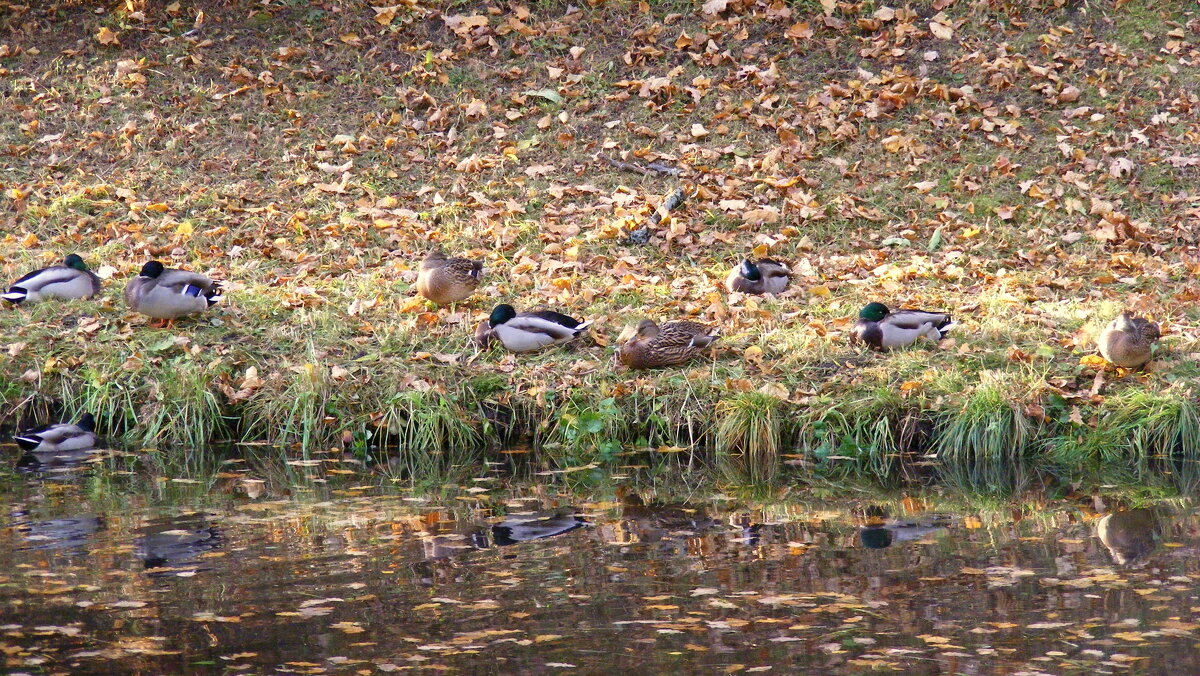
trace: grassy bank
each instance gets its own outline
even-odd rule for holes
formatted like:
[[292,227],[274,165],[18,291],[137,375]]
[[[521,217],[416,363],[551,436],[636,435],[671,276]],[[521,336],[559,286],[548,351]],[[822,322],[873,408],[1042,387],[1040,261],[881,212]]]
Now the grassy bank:
[[[1135,476],[1186,469],[1196,456],[1198,226],[1197,17],[1189,4],[980,3],[893,10],[874,4],[783,4],[604,3],[582,8],[551,2],[513,8],[432,4],[374,9],[364,3],[134,3],[116,11],[66,2],[7,12],[0,64],[6,85],[0,143],[5,149],[0,271],[9,279],[77,250],[109,280],[101,299],[0,311],[0,383],[7,427],[91,409],[109,439],[178,451],[212,439],[271,440],[307,449],[398,445],[405,470],[472,463],[501,441],[531,441],[554,467],[639,464],[647,452],[719,466],[726,476],[765,479],[796,471],[920,481],[932,476],[1004,486],[1030,480],[1035,465],[1076,481],[1116,463]],[[150,328],[119,300],[124,282],[152,255],[226,281],[228,306],[170,330]],[[541,304],[596,321],[591,340],[576,348],[520,357],[471,349],[470,331],[498,299],[525,308]],[[723,328],[713,359],[654,374],[612,368],[615,335],[641,317],[695,317]],[[951,310],[960,326],[939,346],[879,355],[855,351],[845,340],[857,309],[870,300]],[[468,304],[439,310],[413,299],[416,265],[431,241],[486,261],[485,287]],[[1101,372],[1086,359],[1102,326],[1124,307],[1154,318],[1166,334],[1148,374]],[[747,252],[787,259],[798,274],[792,289],[775,299],[728,296],[719,283]],[[680,184],[696,192],[643,247],[622,236]],[[679,176],[622,171],[601,156],[642,165],[658,160],[679,169]]]

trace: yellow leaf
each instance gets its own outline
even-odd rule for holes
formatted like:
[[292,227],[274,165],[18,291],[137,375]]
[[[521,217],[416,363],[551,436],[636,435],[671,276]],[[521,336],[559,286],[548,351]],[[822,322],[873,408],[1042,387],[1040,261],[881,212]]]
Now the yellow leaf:
[[176,229],[176,234],[185,237],[191,236],[194,231],[194,227],[190,221],[183,221]]
[[1080,358],[1080,364],[1084,366],[1103,367],[1107,362],[1103,357],[1093,354],[1089,354]]
[[164,213],[168,211],[170,207],[164,203],[154,203],[146,206],[147,210],[156,212],[160,213]]
[[763,355],[763,350],[757,346],[749,346],[744,352],[744,359],[747,361],[756,362],[761,360]]
[[814,296],[822,298],[828,298],[832,295],[830,289],[823,285],[818,285],[810,288],[809,293]]
[[31,232],[24,236],[21,241],[22,245],[27,248],[31,248],[37,245],[39,240],[36,235]]
[[918,381],[906,381],[901,384],[899,389],[903,393],[907,393],[913,391],[920,390],[922,386],[922,383]]
[[383,7],[372,7],[376,13],[374,20],[382,26],[387,26],[391,24],[399,9],[399,5]]
[[97,40],[104,45],[119,45],[117,34],[107,27],[102,27],[95,36]]

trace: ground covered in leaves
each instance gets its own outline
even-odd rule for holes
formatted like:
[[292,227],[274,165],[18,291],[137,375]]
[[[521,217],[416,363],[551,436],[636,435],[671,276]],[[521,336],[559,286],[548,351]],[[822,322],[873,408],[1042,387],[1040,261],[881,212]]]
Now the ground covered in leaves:
[[[385,430],[402,443],[436,446],[504,434],[551,432],[571,441],[590,434],[657,447],[688,446],[720,426],[715,414],[758,408],[785,420],[849,405],[953,414],[986,394],[1016,407],[1014,426],[1054,425],[1080,439],[1102,425],[1108,400],[1131,388],[1196,409],[1188,384],[1197,376],[1199,98],[1200,19],[1190,3],[939,1],[910,4],[751,1],[486,4],[293,1],[278,3],[127,1],[118,5],[81,2],[4,3],[0,46],[2,189],[0,269],[8,279],[77,251],[108,280],[101,299],[0,312],[0,388],[33,419],[62,406],[98,410],[104,432],[152,443],[197,442],[213,436],[365,440]],[[223,280],[229,305],[171,330],[150,328],[119,300],[124,282],[152,256]],[[587,345],[530,356],[473,352],[470,331],[499,299],[523,309],[545,305],[596,322]],[[644,315],[660,320],[690,317],[721,327],[720,350],[692,367],[648,374],[613,371],[616,334]],[[886,355],[864,354],[845,342],[854,315],[869,300],[952,311],[961,324],[942,345]],[[1092,358],[1097,331],[1123,308],[1146,314],[1164,327],[1157,357],[1146,374],[1103,372]],[[459,307],[436,309],[413,297],[417,264],[432,244],[486,261],[482,291]],[[727,270],[747,255],[785,258],[797,274],[793,288],[778,298],[730,297],[720,285]],[[625,240],[679,186],[690,196],[641,246]],[[733,422],[720,439],[735,448],[761,449]],[[821,420],[804,418],[800,429],[821,445]]]

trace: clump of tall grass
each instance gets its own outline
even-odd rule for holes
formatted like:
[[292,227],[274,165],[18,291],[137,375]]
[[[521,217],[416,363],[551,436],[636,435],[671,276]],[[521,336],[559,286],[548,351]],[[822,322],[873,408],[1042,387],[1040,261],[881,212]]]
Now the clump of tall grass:
[[784,444],[785,425],[784,402],[775,396],[760,392],[743,392],[721,401],[716,406],[716,427],[713,441],[719,464],[732,480],[763,484],[775,483],[780,467],[780,457]]
[[403,476],[411,478],[453,474],[478,463],[484,439],[479,427],[472,423],[472,419],[451,396],[433,391],[410,390],[389,395],[381,403],[375,424],[386,440],[395,445],[395,455],[388,463]]
[[959,410],[946,414],[939,425],[935,448],[939,463],[939,473],[960,487],[988,493],[1005,493],[1017,491],[1028,479],[1026,457],[1036,434],[1036,426],[1021,410],[1018,403],[1023,397],[1016,396],[1001,384],[994,381],[984,381],[968,396]]
[[1077,476],[1082,474],[1110,484],[1132,479],[1140,482],[1172,475],[1180,488],[1195,487],[1200,480],[1200,410],[1190,394],[1175,388],[1161,393],[1131,388],[1107,398],[1096,413],[1094,427],[1072,424],[1048,443],[1048,458],[1064,473]]
[[334,398],[336,390],[328,369],[312,361],[283,372],[276,378],[271,379],[247,400],[243,417],[242,439],[249,441],[268,441],[274,443],[294,442],[299,444],[305,453],[319,444],[324,444],[334,437],[335,432],[327,420],[329,407]]
[[139,426],[125,436],[145,445],[185,446],[190,457],[191,451],[204,448],[224,425],[222,403],[213,383],[217,374],[210,366],[190,361],[173,360],[166,363],[145,385],[146,391],[137,415]]
[[831,479],[871,479],[883,483],[892,483],[901,478],[911,478],[911,465],[905,462],[907,455],[920,450],[925,441],[921,428],[929,424],[908,408],[899,394],[889,387],[877,389],[858,397],[835,402],[824,401],[809,407],[801,417],[801,444],[818,462],[817,470]]
[[94,365],[88,365],[58,380],[58,398],[62,403],[65,417],[73,417],[85,412],[91,412],[95,419],[98,432],[104,438],[115,439],[133,431],[137,423],[137,410],[136,395],[138,388],[137,379],[134,372],[124,370],[117,366],[109,369]]

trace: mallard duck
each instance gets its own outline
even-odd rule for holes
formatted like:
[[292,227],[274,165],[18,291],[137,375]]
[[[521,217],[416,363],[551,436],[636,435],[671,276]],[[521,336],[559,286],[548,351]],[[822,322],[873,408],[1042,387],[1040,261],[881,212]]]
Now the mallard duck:
[[42,453],[91,449],[96,445],[95,422],[92,413],[84,413],[78,423],[58,423],[27,430],[13,438],[23,451]]
[[419,271],[416,285],[418,293],[425,298],[439,305],[446,305],[459,302],[470,296],[477,288],[482,274],[483,266],[481,261],[474,261],[463,258],[449,258],[440,250],[435,250],[426,256]]
[[620,362],[632,368],[639,369],[663,367],[682,364],[698,356],[718,338],[718,332],[698,323],[690,321],[674,321],[660,325],[649,319],[644,319],[638,324],[636,335],[620,347],[617,354]]
[[82,258],[76,254],[71,254],[65,257],[63,264],[36,270],[20,278],[0,297],[13,304],[26,303],[35,303],[48,298],[69,299],[88,298],[99,293],[101,286],[101,279],[89,270]]
[[150,261],[143,266],[138,276],[129,281],[123,294],[127,305],[135,311],[158,320],[165,320],[168,325],[177,318],[203,311],[221,300],[220,285],[202,274],[176,269],[167,269],[159,261]]
[[1152,358],[1152,345],[1159,339],[1161,334],[1157,325],[1149,320],[1126,313],[1122,313],[1102,331],[1098,341],[1099,351],[1105,359],[1116,366],[1133,369],[1143,367]]
[[781,262],[770,259],[761,259],[756,263],[748,259],[744,259],[741,265],[731,270],[726,279],[725,285],[728,291],[747,294],[760,295],[767,293],[778,294],[786,290],[789,286],[791,273],[787,266]]
[[495,307],[488,319],[480,323],[476,330],[475,341],[480,348],[486,348],[492,340],[499,340],[507,350],[514,352],[529,352],[572,341],[584,333],[591,322],[582,322],[561,313],[545,310],[517,313],[511,305],[501,304]]
[[862,341],[875,350],[899,348],[911,345],[923,337],[936,342],[943,338],[954,325],[950,314],[907,309],[892,312],[882,303],[872,302],[862,309],[851,333],[851,343]]

